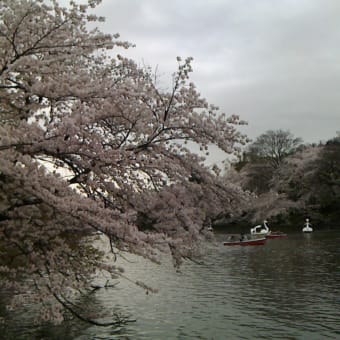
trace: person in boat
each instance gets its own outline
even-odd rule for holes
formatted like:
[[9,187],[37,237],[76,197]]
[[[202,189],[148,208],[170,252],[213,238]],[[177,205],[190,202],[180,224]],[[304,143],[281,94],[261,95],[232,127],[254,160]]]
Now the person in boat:
[[240,239],[241,242],[245,240],[245,236],[243,232],[242,234],[241,232]]

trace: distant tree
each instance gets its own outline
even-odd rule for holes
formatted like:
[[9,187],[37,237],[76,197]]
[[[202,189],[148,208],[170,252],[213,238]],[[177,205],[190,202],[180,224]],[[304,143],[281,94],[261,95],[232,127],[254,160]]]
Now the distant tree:
[[284,159],[285,158],[295,152],[302,143],[302,139],[294,137],[292,133],[288,131],[278,130],[270,130],[265,133],[256,138],[256,139],[248,148],[246,155],[247,159],[252,162],[268,162],[274,169],[278,168]]
[[[232,171],[228,170],[227,173],[227,179],[230,175],[234,183],[238,183],[244,190],[250,191],[256,194],[261,194],[266,192],[270,190],[272,178],[273,178],[274,170],[271,166],[266,163],[262,163],[258,162],[257,163],[245,162],[241,162],[244,164],[236,163]],[[235,176],[235,171],[239,175]]]
[[336,137],[325,144],[323,148],[317,163],[316,164],[315,179],[316,187],[315,185],[314,195],[321,206],[321,208],[330,213],[338,212],[338,208],[340,203],[340,137]]
[[[172,89],[161,91],[156,85],[150,73],[137,67],[136,63],[121,56],[110,57],[106,51],[115,48],[128,48],[130,44],[96,30],[88,31],[88,24],[102,19],[89,14],[88,8],[97,6],[100,0],[89,0],[87,5],[70,1],[70,8],[63,8],[54,0],[2,0],[0,16],[0,285],[16,293],[13,308],[28,300],[44,304],[40,310],[42,320],[62,321],[64,308],[87,321],[86,311],[76,308],[73,299],[75,292],[82,293],[89,287],[96,273],[102,271],[118,276],[120,272],[113,263],[105,261],[104,255],[87,236],[98,230],[109,239],[113,259],[119,250],[126,250],[157,261],[159,252],[171,252],[177,265],[181,259],[194,256],[197,243],[205,237],[202,226],[206,219],[216,217],[222,209],[233,210],[246,195],[229,183],[221,184],[203,165],[201,160],[182,145],[187,141],[195,142],[203,149],[214,143],[227,153],[238,153],[246,138],[237,131],[237,126],[242,123],[237,116],[228,117],[206,102],[188,80],[191,70],[191,58],[184,60],[178,59],[178,69],[174,76]],[[140,216],[149,217],[150,225],[143,224]],[[54,299],[60,304],[52,304],[50,298]]]
[[289,199],[295,202],[299,202],[307,206],[313,200],[314,190],[317,186],[315,179],[315,174],[317,170],[317,163],[323,150],[322,146],[308,146],[303,149],[298,151],[292,155],[287,157],[285,161],[275,172],[271,184],[271,188],[279,193],[285,193]]

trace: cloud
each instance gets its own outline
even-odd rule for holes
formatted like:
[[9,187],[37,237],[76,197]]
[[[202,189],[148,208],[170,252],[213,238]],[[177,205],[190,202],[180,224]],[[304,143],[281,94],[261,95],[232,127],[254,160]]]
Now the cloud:
[[122,39],[135,43],[137,47],[126,53],[140,63],[144,63],[158,69],[165,79],[176,70],[176,55],[194,57],[194,71],[192,78],[203,96],[213,103],[219,105],[222,111],[228,114],[238,114],[249,123],[247,133],[253,138],[270,129],[288,129],[308,142],[316,142],[334,137],[340,128],[340,95],[340,32],[339,28],[340,0],[283,0],[279,1],[267,0],[184,0],[165,1],[161,0],[104,0],[97,12],[107,17],[104,30],[111,33],[120,32]]

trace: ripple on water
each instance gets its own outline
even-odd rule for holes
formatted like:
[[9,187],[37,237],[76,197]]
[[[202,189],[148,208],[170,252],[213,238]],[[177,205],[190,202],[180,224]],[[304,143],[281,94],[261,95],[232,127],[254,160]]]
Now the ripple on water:
[[311,238],[307,239],[300,235],[293,235],[285,239],[268,241],[266,245],[261,247],[224,247],[219,244],[216,248],[211,248],[207,254],[203,265],[199,266],[189,262],[184,264],[179,274],[168,264],[159,268],[142,261],[130,269],[134,276],[144,279],[149,284],[158,286],[160,294],[143,295],[135,289],[133,294],[123,287],[120,297],[104,293],[105,303],[108,307],[115,302],[132,313],[139,321],[129,328],[137,333],[137,339],[252,339],[256,338],[267,339],[311,339],[330,338],[335,339],[339,335],[337,321],[340,319],[338,293],[340,288],[338,279],[339,259],[338,245],[330,246],[331,237],[325,240]]

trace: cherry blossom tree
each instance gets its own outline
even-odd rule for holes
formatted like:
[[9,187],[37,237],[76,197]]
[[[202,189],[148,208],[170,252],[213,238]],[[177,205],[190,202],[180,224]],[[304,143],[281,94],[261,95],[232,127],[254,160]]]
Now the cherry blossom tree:
[[237,126],[244,123],[236,116],[228,117],[201,97],[194,85],[189,82],[192,58],[182,59],[178,57],[178,68],[173,77],[173,85],[168,91],[159,90],[150,71],[138,67],[135,62],[123,57],[124,49],[131,47],[130,43],[119,40],[119,34],[110,36],[88,26],[104,19],[90,14],[90,10],[99,4],[100,0],[89,0],[86,5],[70,1],[69,7],[64,8],[55,0],[2,0],[0,18],[0,268],[1,286],[15,292],[12,307],[22,303],[20,292],[29,290],[32,294],[24,298],[42,304],[41,319],[62,322],[64,308],[89,322],[88,317],[78,310],[71,300],[75,293],[82,294],[100,270],[117,276],[122,272],[112,263],[103,260],[104,254],[93,246],[92,233],[100,230],[108,239],[114,256],[121,250],[127,250],[159,262],[158,252],[171,252],[177,265],[185,257],[193,258],[198,242],[207,235],[202,227],[207,220],[215,218],[247,201],[247,195],[236,186],[223,182],[204,167],[203,159],[193,154],[184,144],[189,141],[199,144],[203,151],[207,151],[210,144],[214,144],[227,153],[238,154],[247,138],[238,132]]
[[282,193],[286,193],[291,200],[296,202],[299,201],[305,203],[309,201],[314,190],[319,191],[319,185],[316,185],[314,177],[318,167],[317,164],[318,160],[323,152],[323,147],[319,146],[305,146],[303,149],[288,157],[286,159],[285,163],[281,165],[279,169],[276,172],[273,178],[271,187],[276,191]]

